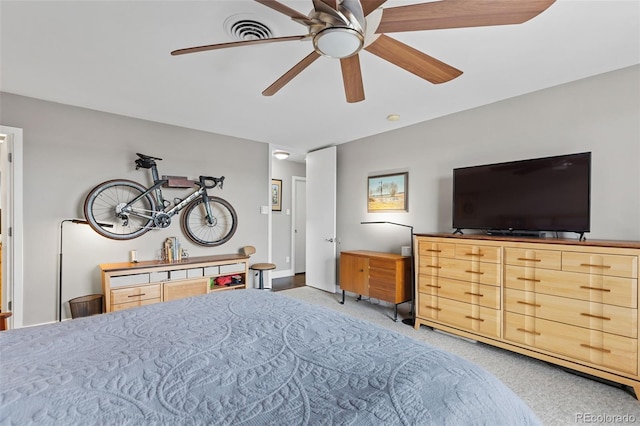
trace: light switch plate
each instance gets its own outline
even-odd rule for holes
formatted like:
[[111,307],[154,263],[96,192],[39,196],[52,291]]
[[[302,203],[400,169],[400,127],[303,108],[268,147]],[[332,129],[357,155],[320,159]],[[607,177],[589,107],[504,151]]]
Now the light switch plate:
[[269,207],[267,206],[261,206],[260,209],[260,213],[263,214],[268,214],[269,212]]

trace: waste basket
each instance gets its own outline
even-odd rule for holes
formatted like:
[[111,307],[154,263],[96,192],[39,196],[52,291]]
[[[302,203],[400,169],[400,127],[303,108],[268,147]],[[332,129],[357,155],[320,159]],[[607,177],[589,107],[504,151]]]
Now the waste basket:
[[83,317],[99,314],[103,313],[103,294],[94,294],[75,298],[70,300],[69,301],[71,313],[73,319]]

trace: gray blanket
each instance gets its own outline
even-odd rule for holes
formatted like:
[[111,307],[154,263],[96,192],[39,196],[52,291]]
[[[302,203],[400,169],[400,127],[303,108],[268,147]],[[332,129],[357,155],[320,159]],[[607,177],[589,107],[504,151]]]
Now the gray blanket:
[[53,324],[0,333],[0,424],[105,425],[467,425],[527,425],[540,423],[528,407],[493,375],[456,356],[362,321],[288,298],[284,295],[256,290],[234,290]]

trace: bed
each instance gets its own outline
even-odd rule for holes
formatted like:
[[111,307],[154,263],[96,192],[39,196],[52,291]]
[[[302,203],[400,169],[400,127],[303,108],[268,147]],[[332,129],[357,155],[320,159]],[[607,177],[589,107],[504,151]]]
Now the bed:
[[54,324],[0,332],[0,424],[113,425],[379,425],[470,425],[532,425],[541,423],[523,401],[490,373],[454,355],[352,317],[292,299],[283,294],[252,290],[238,290],[217,293]]

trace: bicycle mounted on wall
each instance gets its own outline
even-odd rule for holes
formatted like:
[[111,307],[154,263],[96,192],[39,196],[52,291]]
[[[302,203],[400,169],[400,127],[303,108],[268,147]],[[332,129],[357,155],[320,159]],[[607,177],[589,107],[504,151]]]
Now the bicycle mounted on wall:
[[137,182],[125,179],[116,179],[103,182],[91,190],[84,203],[84,214],[91,227],[97,232],[105,237],[117,240],[127,240],[139,237],[152,229],[167,228],[171,223],[171,218],[184,209],[184,213],[181,218],[181,227],[186,236],[196,244],[209,247],[221,245],[230,239],[237,229],[237,215],[230,203],[221,198],[208,195],[207,189],[222,188],[225,177],[199,176],[199,180],[190,182],[198,188],[183,199],[175,198],[173,203],[164,199],[161,188],[169,183],[169,179],[159,177],[156,162],[163,159],[137,153],[136,170],[142,168],[151,170],[153,185],[148,188]]

